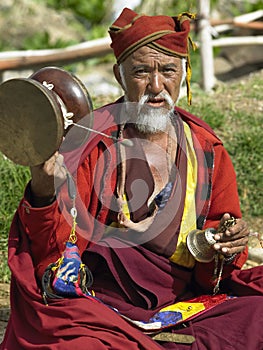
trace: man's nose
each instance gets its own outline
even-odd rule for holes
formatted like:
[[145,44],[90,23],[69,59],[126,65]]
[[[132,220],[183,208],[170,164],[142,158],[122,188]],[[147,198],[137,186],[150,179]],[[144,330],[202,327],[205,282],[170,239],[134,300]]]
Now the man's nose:
[[153,72],[150,74],[148,88],[149,92],[153,94],[157,94],[163,91],[164,87],[162,74],[161,74],[158,72]]

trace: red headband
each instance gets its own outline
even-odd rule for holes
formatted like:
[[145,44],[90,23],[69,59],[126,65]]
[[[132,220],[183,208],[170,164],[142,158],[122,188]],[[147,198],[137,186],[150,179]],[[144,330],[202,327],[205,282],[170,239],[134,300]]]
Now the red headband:
[[135,12],[125,7],[124,9],[116,21],[112,25],[109,30],[112,42],[111,46],[117,59],[118,63],[123,61],[132,53],[140,47],[147,45],[166,54],[174,56],[187,57],[188,55],[188,36],[190,29],[190,24],[189,17],[192,18],[193,16],[188,14],[175,17],[163,16],[153,16],[139,15]]

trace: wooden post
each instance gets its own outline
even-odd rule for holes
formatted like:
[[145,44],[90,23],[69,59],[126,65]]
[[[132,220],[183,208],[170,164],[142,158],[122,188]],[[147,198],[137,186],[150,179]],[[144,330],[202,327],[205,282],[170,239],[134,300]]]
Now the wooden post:
[[214,72],[213,51],[209,17],[210,13],[210,0],[199,0],[198,3],[200,20],[199,23],[200,49],[201,60],[202,82],[203,89],[208,92],[211,91],[214,86],[215,81]]

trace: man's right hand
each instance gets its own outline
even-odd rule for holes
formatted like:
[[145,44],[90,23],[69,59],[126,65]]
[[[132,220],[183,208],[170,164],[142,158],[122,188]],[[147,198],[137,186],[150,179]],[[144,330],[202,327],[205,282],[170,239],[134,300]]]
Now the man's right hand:
[[50,204],[54,201],[56,194],[55,188],[59,187],[66,179],[66,170],[63,165],[64,157],[57,152],[42,164],[35,166],[30,168],[32,177],[31,184],[31,196],[32,205],[38,207],[46,206]]

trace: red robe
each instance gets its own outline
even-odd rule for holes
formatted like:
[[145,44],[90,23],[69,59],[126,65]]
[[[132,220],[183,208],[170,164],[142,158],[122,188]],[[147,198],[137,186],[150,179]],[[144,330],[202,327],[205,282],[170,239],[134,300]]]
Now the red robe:
[[[72,222],[69,213],[71,202],[68,197],[67,187],[63,185],[59,191],[58,198],[52,205],[42,208],[33,208],[30,204],[30,192],[27,188],[14,219],[9,235],[9,264],[12,272],[11,295],[11,315],[6,334],[1,349],[62,349],[83,348],[88,343],[90,349],[146,349],[158,349],[159,345],[130,325],[113,311],[101,304],[82,298],[55,300],[50,301],[49,306],[44,305],[39,281],[48,264],[57,260],[64,250],[70,231]],[[74,175],[78,190],[76,207],[78,211],[78,244],[83,260],[93,272],[94,278],[93,288],[97,297],[113,307],[117,307],[121,313],[134,319],[147,320],[157,311],[166,305],[204,293],[210,293],[213,287],[211,279],[215,262],[206,264],[198,263],[191,270],[172,263],[165,254],[160,254],[160,240],[148,245],[131,245],[121,237],[104,236],[117,177],[115,147],[112,140],[98,136],[93,136],[87,147],[65,155],[65,160],[70,172]],[[204,222],[204,227],[216,227],[223,213],[228,212],[237,217],[241,216],[236,185],[235,174],[230,159],[221,142],[204,123],[184,111],[177,109],[182,118],[187,122],[202,147],[211,149],[214,156],[214,162],[211,168],[211,191]],[[224,271],[222,287],[225,291],[239,295],[250,295],[248,312],[258,318],[257,325],[263,327],[262,314],[263,275],[261,267],[246,271],[239,271],[247,257],[247,251],[238,255],[233,263],[227,266]],[[217,349],[209,345],[217,335],[208,335],[209,331],[201,332],[214,324],[218,330],[226,321],[218,316],[222,314],[234,315],[235,327],[229,327],[229,339],[239,338],[238,332],[245,334],[245,328],[240,320],[246,302],[246,297],[229,301],[198,317],[185,329],[175,331],[195,335],[197,344],[203,349]],[[118,110],[118,104],[109,106],[95,113],[95,128],[110,134],[117,130],[113,116]],[[247,343],[240,344],[239,349],[251,349],[263,339],[252,337],[247,333]],[[184,349],[184,345],[162,343],[165,348]],[[255,332],[256,323],[252,326]]]

